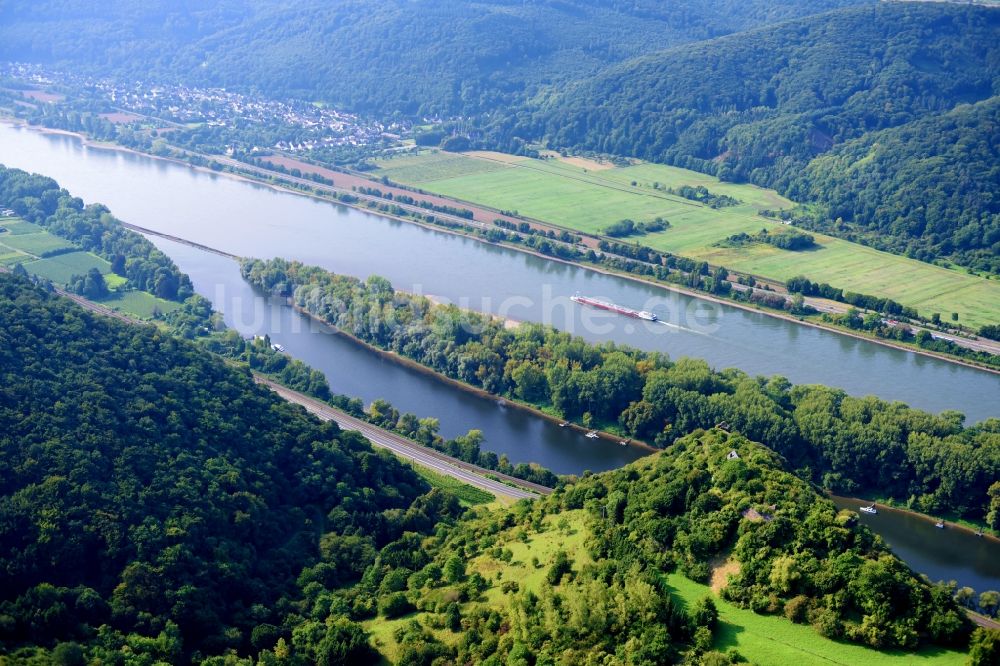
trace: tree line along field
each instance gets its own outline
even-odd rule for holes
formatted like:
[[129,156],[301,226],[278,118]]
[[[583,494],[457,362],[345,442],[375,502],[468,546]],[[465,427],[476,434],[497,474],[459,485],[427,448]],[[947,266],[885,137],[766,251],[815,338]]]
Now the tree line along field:
[[[0,266],[12,267],[21,264],[29,274],[52,282],[58,285],[65,285],[75,276],[82,276],[92,269],[97,269],[104,277],[108,288],[114,290],[126,283],[125,278],[114,274],[108,261],[92,253],[83,250],[73,243],[50,233],[40,226],[17,218],[0,218],[0,260]],[[144,291],[131,290],[127,291],[114,291],[101,302],[109,307],[146,319],[152,318],[156,312],[167,313],[180,307],[179,303],[166,300]]]
[[[887,253],[855,243],[812,232],[818,247],[809,251],[793,252],[762,243],[720,248],[719,243],[734,234],[786,229],[780,222],[759,215],[761,210],[789,208],[794,204],[772,190],[744,184],[724,183],[711,176],[681,168],[649,163],[595,170],[552,159],[513,158],[428,151],[379,160],[374,174],[427,191],[504,210],[579,231],[597,233],[625,217],[641,223],[662,216],[671,226],[663,232],[631,237],[626,240],[747,273],[782,281],[800,274],[851,291],[887,297],[913,307],[925,315],[958,312],[961,323],[974,327],[1000,320],[1000,284],[981,277]],[[741,203],[718,209],[665,192],[683,186],[705,186],[712,194],[732,196]]]

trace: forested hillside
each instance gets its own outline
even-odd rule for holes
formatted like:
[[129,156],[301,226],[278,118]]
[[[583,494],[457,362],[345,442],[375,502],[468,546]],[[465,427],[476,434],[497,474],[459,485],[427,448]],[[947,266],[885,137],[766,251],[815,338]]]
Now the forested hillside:
[[464,114],[495,110],[518,99],[538,85],[588,75],[601,66],[676,44],[719,36],[770,22],[853,4],[858,0],[754,0],[750,2],[693,0],[672,3],[577,0],[515,2],[498,0],[463,3],[435,0],[372,2],[353,0],[333,3],[316,0],[295,3],[230,1],[137,4],[122,0],[100,3],[83,0],[13,1],[0,6],[0,59],[72,65],[96,73],[192,84],[219,85],[346,104],[354,109],[385,116],[397,111],[412,114]]
[[[834,147],[828,153],[812,160],[789,184],[788,195],[799,200],[822,201],[829,205],[828,213],[816,219],[815,229],[864,240],[881,248],[926,260],[942,255],[964,265],[1000,274],[1000,96],[972,105],[961,105],[951,112],[932,115],[896,128],[873,132]],[[848,222],[837,225],[838,218]]]
[[[861,147],[880,140],[873,136],[858,144],[843,145],[877,130],[903,127],[922,118],[948,113],[958,104],[986,100],[1000,92],[1000,13],[995,8],[923,3],[882,3],[872,6],[855,7],[670,50],[611,67],[595,77],[557,91],[542,100],[533,114],[497,119],[495,135],[501,144],[516,136],[525,139],[545,137],[552,145],[579,148],[666,162],[715,174],[724,179],[746,180],[830,205],[832,215],[860,225],[882,246],[928,258],[946,254],[974,265],[994,266],[988,257],[997,241],[997,180],[994,170],[962,165],[996,162],[995,107],[991,104],[881,137],[885,157],[846,174],[842,168],[848,159],[870,157]],[[893,184],[930,167],[921,184],[895,192]],[[803,174],[811,160],[835,148],[833,163],[819,161]],[[962,248],[945,243],[952,234],[962,238]]]
[[520,664],[658,664],[675,663],[732,664],[734,655],[710,654],[714,632],[721,630],[715,605],[710,598],[681,607],[668,574],[675,572],[706,582],[716,568],[723,597],[762,614],[782,614],[795,623],[810,624],[822,636],[883,648],[896,647],[912,650],[923,642],[962,644],[969,628],[943,585],[932,587],[918,578],[848,512],[840,513],[811,487],[783,469],[779,456],[746,438],[715,431],[693,433],[659,453],[621,469],[585,478],[547,497],[502,513],[488,513],[443,529],[419,551],[383,553],[357,586],[342,593],[353,607],[377,607],[380,617],[372,624],[388,623],[402,612],[419,611],[409,622],[395,624],[391,647],[401,664],[449,663]]
[[[385,452],[375,452],[364,438],[320,422],[254,384],[249,374],[152,327],[133,327],[92,314],[10,275],[0,275],[0,652],[11,653],[23,645],[50,647],[69,640],[85,645],[86,655],[103,663],[120,663],[120,654],[133,653],[137,663],[181,663],[234,649],[243,655],[274,648],[280,637],[302,652],[361,658],[367,651],[364,633],[337,610],[328,610],[318,620],[329,620],[292,639],[291,628],[307,621],[299,615],[303,590],[314,581],[336,586],[357,579],[381,547],[408,532],[421,532],[458,512],[457,500],[430,489],[418,475]],[[58,663],[84,663],[64,660],[80,648],[62,644]]]

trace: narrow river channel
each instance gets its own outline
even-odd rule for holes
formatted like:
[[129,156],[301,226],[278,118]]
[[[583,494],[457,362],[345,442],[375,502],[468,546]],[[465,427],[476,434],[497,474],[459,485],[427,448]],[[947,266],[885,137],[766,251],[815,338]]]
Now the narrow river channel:
[[[916,571],[926,574],[933,581],[955,580],[959,586],[969,586],[977,591],[1000,590],[1000,541],[987,537],[979,537],[973,532],[947,524],[941,529],[937,528],[934,521],[924,516],[879,505],[875,515],[859,512],[861,522],[881,536],[897,555]],[[833,496],[833,501],[840,508],[847,508],[855,511],[869,503],[850,498]]]
[[[952,408],[966,414],[970,423],[1000,414],[1000,375],[966,367],[727,306],[721,306],[626,279],[603,274],[258,185],[135,154],[84,146],[78,138],[0,124],[0,163],[45,174],[88,202],[104,202],[120,219],[243,256],[296,259],[354,276],[383,275],[399,289],[419,292],[519,320],[543,321],[593,340],[609,340],[679,356],[703,358],[716,368],[737,367],[751,374],[781,374],[794,383],[823,383],[857,395],[873,394],[934,412]],[[654,310],[666,324],[640,322],[576,306],[568,298],[575,293],[603,297],[630,307]]]

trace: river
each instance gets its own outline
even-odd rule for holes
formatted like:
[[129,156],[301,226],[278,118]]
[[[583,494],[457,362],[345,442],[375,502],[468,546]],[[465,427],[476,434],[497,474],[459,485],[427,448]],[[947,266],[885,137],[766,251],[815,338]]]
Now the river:
[[[668,353],[706,358],[715,367],[736,366],[755,374],[781,373],[792,381],[833,384],[855,394],[871,393],[931,410],[960,409],[974,421],[1000,414],[1000,376],[729,307],[708,305],[704,301],[444,233],[138,155],[83,146],[74,136],[40,134],[0,123],[0,163],[50,175],[85,201],[106,203],[121,219],[245,256],[295,258],[359,277],[374,273],[390,278],[396,287],[429,294],[518,319],[545,320],[594,340],[613,340]],[[369,401],[384,397],[401,410],[441,419],[441,434],[451,438],[475,427],[486,433],[486,448],[507,455],[514,463],[535,461],[561,474],[616,468],[643,455],[643,450],[593,440],[522,411],[466,393],[363,349],[258,292],[241,279],[236,261],[155,236],[150,238],[191,276],[197,291],[224,313],[227,324],[245,335],[267,333],[296,357],[325,373],[334,391]],[[1000,546],[953,529],[942,531],[905,513],[886,510],[865,519],[915,569],[935,579],[955,579],[979,590],[1000,588]],[[602,296],[637,307],[652,307],[672,325],[650,325],[579,309],[567,300],[574,292]]]
[[[936,528],[934,522],[926,517],[912,513],[879,505],[875,515],[859,512],[860,521],[882,537],[894,552],[914,570],[925,574],[933,581],[956,580],[959,586],[969,586],[977,591],[1000,590],[1000,541],[987,537],[977,537],[973,532],[948,525],[943,529]],[[840,508],[848,508],[855,511],[869,503],[850,498],[833,496],[833,501]]]
[[[839,387],[854,395],[873,394],[934,412],[952,408],[965,413],[971,423],[1000,414],[1000,375],[739,309],[671,292],[655,287],[328,203],[145,156],[83,145],[77,137],[43,133],[0,123],[0,163],[49,175],[84,201],[105,203],[120,219],[243,256],[296,259],[352,276],[383,275],[398,287],[519,320],[543,321],[593,340],[610,340],[677,356],[701,357],[717,368],[737,367],[753,375],[783,375],[794,383],[818,383]],[[575,293],[603,297],[628,306],[655,311],[665,323],[647,323],[577,306],[568,299]]]

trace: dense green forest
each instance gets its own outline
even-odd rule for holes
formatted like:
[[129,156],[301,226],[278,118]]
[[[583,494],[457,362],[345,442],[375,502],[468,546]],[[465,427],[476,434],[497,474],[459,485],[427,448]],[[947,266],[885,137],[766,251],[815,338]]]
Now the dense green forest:
[[952,511],[978,520],[987,516],[990,486],[1000,475],[1000,420],[992,419],[966,428],[961,414],[947,411],[937,416],[872,397],[854,398],[837,389],[820,386],[792,386],[784,377],[752,377],[734,368],[715,372],[703,361],[685,358],[672,360],[659,353],[642,351],[608,342],[596,345],[546,326],[523,324],[511,331],[499,320],[449,306],[436,306],[423,297],[396,292],[388,281],[375,275],[364,282],[297,262],[246,260],[241,269],[246,280],[271,292],[294,297],[296,305],[368,343],[410,358],[436,371],[493,393],[548,409],[589,426],[614,427],[663,447],[689,432],[723,423],[785,456],[802,475],[842,494],[870,490],[895,498],[925,512]]
[[[702,582],[709,578],[712,564],[728,561],[732,578],[723,591],[724,598],[763,614],[783,614],[794,622],[811,624],[821,635],[875,646],[913,649],[923,641],[961,644],[969,629],[944,585],[931,587],[908,570],[851,512],[839,512],[811,486],[784,470],[779,457],[761,445],[717,430],[685,436],[660,453],[621,469],[575,481],[548,497],[506,512],[485,512],[441,530],[419,550],[380,556],[355,587],[342,593],[351,607],[390,619],[416,608],[416,618],[398,629],[395,638],[402,663],[469,663],[502,664],[561,663],[666,664],[687,656],[687,663],[729,664],[735,655],[709,654],[718,616],[711,598],[682,610],[673,597],[667,573],[677,571]],[[580,543],[579,549],[563,549],[565,543]]]
[[[10,275],[0,275],[0,646],[8,653],[24,643],[51,647],[60,640],[86,644],[89,657],[120,664],[128,651],[143,663],[177,663],[234,649],[244,654],[274,647],[279,637],[288,637],[298,650],[335,654],[349,645],[360,629],[337,611],[324,613],[309,634],[291,639],[290,626],[306,623],[303,593],[315,579],[334,586],[358,577],[379,548],[407,533],[424,532],[459,511],[456,499],[431,490],[421,478],[386,452],[375,452],[363,438],[312,418],[254,383],[248,372],[233,369],[215,357],[154,328],[130,326],[92,314]],[[354,653],[365,654],[363,635]]]
[[543,84],[568,80],[592,73],[602,66],[675,44],[719,36],[770,22],[853,4],[858,0],[715,0],[685,0],[665,6],[652,0],[606,2],[599,0],[485,0],[471,4],[436,0],[332,3],[315,0],[288,4],[270,0],[248,3],[229,0],[135,3],[124,0],[96,3],[83,0],[14,1],[0,6],[0,59],[72,66],[75,71],[191,84],[224,86],[344,104],[354,109],[384,116],[397,112],[413,115],[464,114],[492,111],[522,99]]
[[812,160],[788,185],[788,195],[802,201],[822,201],[830,207],[821,216],[805,217],[805,225],[926,261],[942,256],[978,269],[1000,274],[1000,97],[970,105],[961,105],[951,112],[926,117],[902,126],[871,133],[836,146],[827,153]]
[[[696,44],[683,46],[607,68],[598,75],[542,96],[532,110],[494,118],[494,141],[508,149],[544,137],[551,145],[640,157],[775,188],[796,198],[826,205],[819,213],[826,231],[863,230],[857,238],[927,260],[942,256],[982,269],[995,270],[1000,235],[995,102],[948,114],[957,105],[985,100],[1000,93],[1000,14],[993,8],[924,3],[881,3],[837,11]],[[846,223],[843,230],[834,222],[840,216]]]

